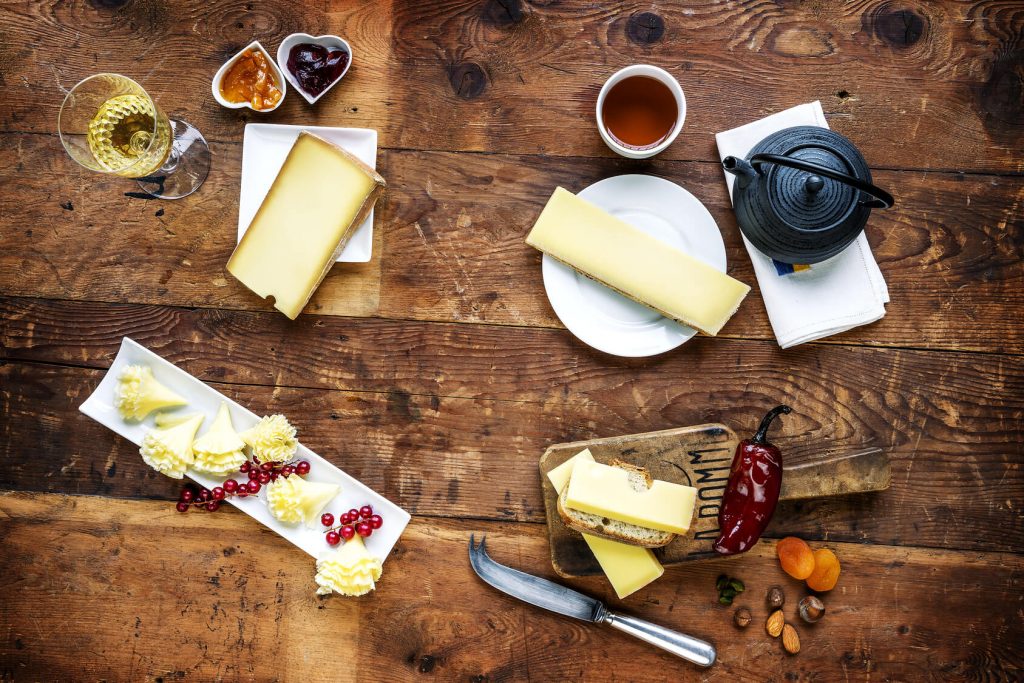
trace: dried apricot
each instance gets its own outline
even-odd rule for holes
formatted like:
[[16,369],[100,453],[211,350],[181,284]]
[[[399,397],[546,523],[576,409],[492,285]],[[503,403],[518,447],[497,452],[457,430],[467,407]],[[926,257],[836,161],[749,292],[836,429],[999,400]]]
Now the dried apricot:
[[796,537],[786,537],[779,541],[776,546],[777,553],[782,569],[788,574],[794,578],[802,580],[811,575],[815,568],[814,553],[805,541]]
[[806,579],[807,586],[813,590],[821,592],[832,590],[838,581],[841,569],[839,561],[834,552],[825,548],[813,551],[815,565],[812,573]]

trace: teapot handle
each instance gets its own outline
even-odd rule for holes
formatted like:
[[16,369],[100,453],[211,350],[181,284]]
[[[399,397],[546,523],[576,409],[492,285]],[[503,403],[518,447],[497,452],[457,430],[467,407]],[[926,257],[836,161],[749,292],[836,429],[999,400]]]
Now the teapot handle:
[[863,202],[864,206],[875,208],[891,208],[895,202],[892,195],[872,184],[852,176],[820,165],[794,158],[779,155],[762,153],[753,155],[748,162],[760,173],[760,164],[770,163],[808,172],[820,176],[826,177],[848,185],[867,194],[873,198],[871,201]]

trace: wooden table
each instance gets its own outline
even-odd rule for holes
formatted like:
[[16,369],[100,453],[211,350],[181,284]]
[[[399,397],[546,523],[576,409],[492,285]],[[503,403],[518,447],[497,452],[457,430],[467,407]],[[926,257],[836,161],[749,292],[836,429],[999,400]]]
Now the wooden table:
[[[1024,535],[1024,267],[1024,106],[1024,8],[1014,2],[614,3],[504,0],[245,2],[95,0],[78,2],[7,2],[0,9],[0,510],[0,680],[691,680],[1016,680],[1022,676]],[[796,408],[775,434],[789,462],[807,462],[831,447],[882,446],[892,455],[893,483],[885,493],[783,506],[769,529],[771,539],[793,534],[835,549],[844,569],[824,622],[799,629],[803,650],[792,658],[763,633],[765,590],[780,582],[793,608],[802,587],[779,572],[770,540],[741,558],[670,569],[654,586],[620,603],[600,576],[573,584],[625,610],[717,642],[720,658],[712,670],[699,670],[623,636],[532,609],[490,589],[472,575],[465,554],[470,532],[486,533],[497,560],[551,577],[536,463],[550,443],[720,421],[748,433],[766,408],[782,401]],[[414,514],[376,592],[360,600],[314,596],[311,559],[236,510],[180,515],[172,508],[178,485],[145,467],[133,446],[77,412],[127,334],[258,413],[284,412],[294,420],[305,443]],[[522,240],[555,185],[577,190],[605,176],[647,172],[681,183],[707,204],[723,231],[732,275],[756,287],[723,333],[653,359],[623,360],[592,351],[561,327],[542,292],[539,255]],[[713,133],[818,98],[832,126],[858,144],[898,208],[873,213],[867,232],[893,297],[883,321],[783,352],[774,340],[726,195]],[[378,209],[372,262],[335,267],[300,320],[289,322],[225,273],[234,244],[243,124],[248,121],[369,127],[380,131],[379,165],[390,186]],[[133,183],[80,169],[63,151],[55,126],[64,89],[100,70],[129,74],[207,136],[214,168],[201,192],[177,203],[130,198]],[[278,112],[264,116],[221,109],[210,96],[209,79],[224,59],[255,37],[273,50],[292,31],[341,34],[355,47],[355,64],[343,84],[312,108],[293,92]],[[684,132],[666,153],[647,163],[616,158],[604,147],[591,121],[595,97],[606,75],[634,61],[663,65],[681,81],[690,104]],[[745,579],[755,622],[742,632],[716,600],[714,580],[722,571]]]

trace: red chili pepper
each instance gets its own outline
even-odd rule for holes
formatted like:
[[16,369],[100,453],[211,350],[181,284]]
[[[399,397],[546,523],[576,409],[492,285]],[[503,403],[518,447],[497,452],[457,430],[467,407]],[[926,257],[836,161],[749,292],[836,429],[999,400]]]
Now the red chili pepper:
[[776,507],[781,487],[782,475],[782,459],[780,450],[766,440],[766,433],[772,421],[780,414],[790,414],[791,408],[781,404],[766,414],[753,438],[742,440],[737,447],[718,517],[720,533],[714,544],[715,551],[725,556],[745,552],[755,545],[771,519]]

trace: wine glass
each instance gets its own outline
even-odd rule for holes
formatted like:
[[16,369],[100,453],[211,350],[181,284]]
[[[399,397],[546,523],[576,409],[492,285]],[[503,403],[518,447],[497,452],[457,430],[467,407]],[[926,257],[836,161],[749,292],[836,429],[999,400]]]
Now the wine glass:
[[136,179],[148,197],[175,199],[185,197],[199,188],[207,177],[210,166],[210,151],[205,139],[196,128],[184,121],[169,119],[140,85],[128,77],[111,73],[101,73],[82,80],[67,93],[59,114],[58,131],[65,149],[76,162],[92,170]]

